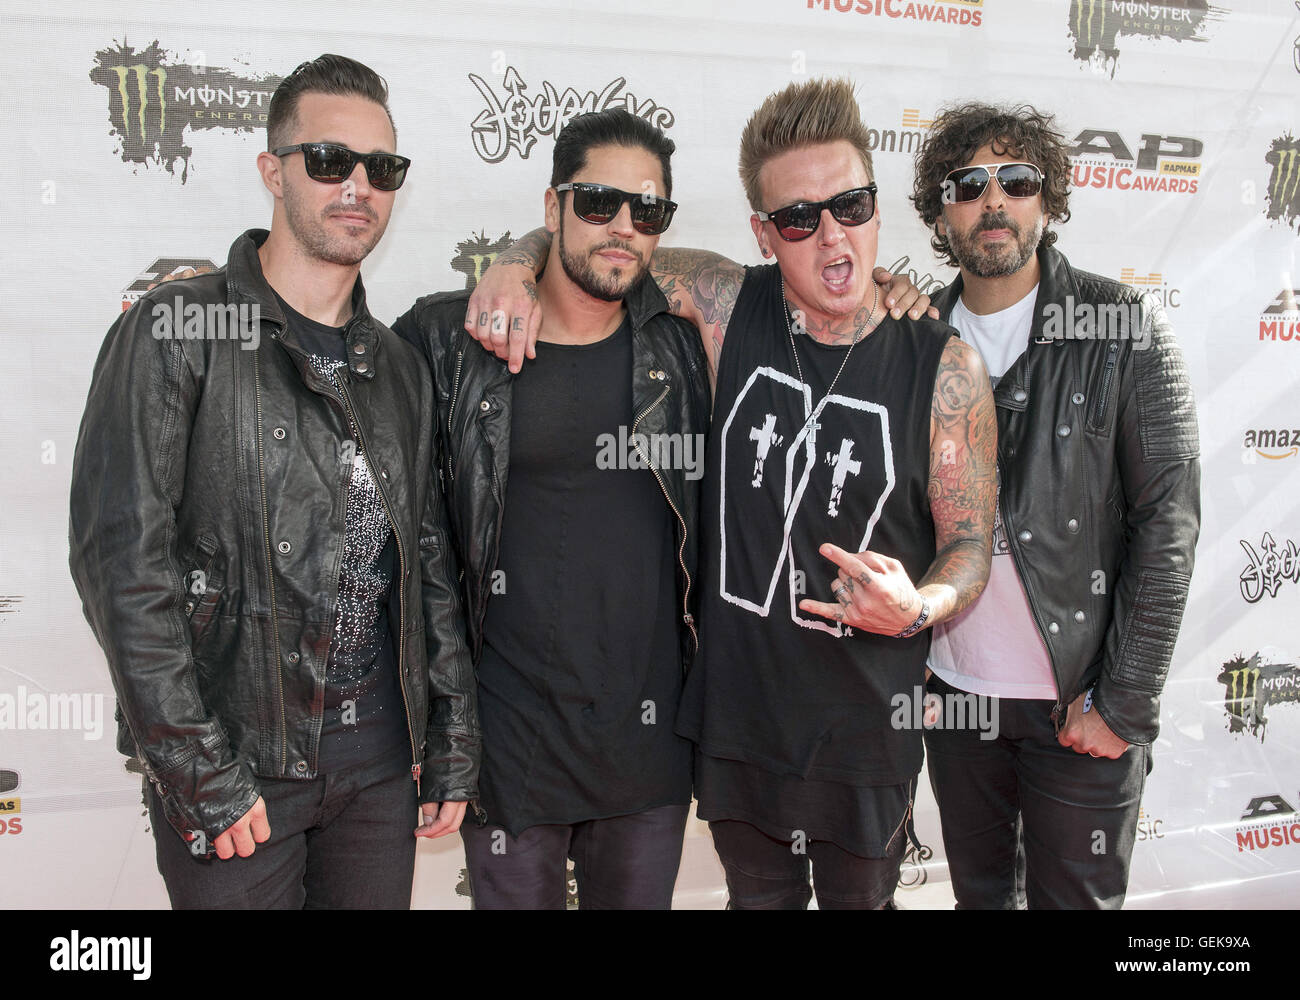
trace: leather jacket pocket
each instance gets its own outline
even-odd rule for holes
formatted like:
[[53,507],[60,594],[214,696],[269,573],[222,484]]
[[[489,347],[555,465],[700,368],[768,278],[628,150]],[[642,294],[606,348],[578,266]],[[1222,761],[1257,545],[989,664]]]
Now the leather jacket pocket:
[[192,647],[197,648],[214,620],[222,599],[223,583],[217,566],[219,550],[215,537],[205,533],[195,542],[195,555],[185,563],[186,569],[185,583],[186,595],[183,607],[190,625]]
[[1119,342],[1111,341],[1106,344],[1102,360],[1101,370],[1095,385],[1092,404],[1089,408],[1087,426],[1091,432],[1105,433],[1108,423],[1108,417],[1118,378]]

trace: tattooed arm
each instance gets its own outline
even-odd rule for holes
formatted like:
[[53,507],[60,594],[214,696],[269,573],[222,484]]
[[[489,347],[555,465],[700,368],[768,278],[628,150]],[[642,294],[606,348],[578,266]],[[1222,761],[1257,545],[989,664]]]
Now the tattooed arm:
[[977,351],[955,337],[949,339],[941,357],[932,404],[929,498],[936,539],[937,555],[916,589],[931,602],[930,625],[950,618],[971,603],[982,592],[990,572],[992,539],[997,495],[996,460],[996,415],[988,374]]
[[989,575],[996,496],[996,417],[987,373],[977,352],[957,338],[950,338],[941,357],[932,400],[930,459],[928,494],[935,531],[937,553],[926,573],[915,587],[899,560],[871,551],[854,554],[827,543],[819,552],[840,568],[832,586],[837,604],[806,600],[800,602],[800,608],[867,631],[893,636],[905,630],[919,618],[923,598],[931,607],[924,628],[949,619],[973,601],[983,589]]
[[667,298],[672,314],[691,321],[700,332],[709,366],[711,384],[715,384],[722,344],[744,277],[744,266],[710,251],[680,248],[658,248],[652,256],[650,263],[650,273]]

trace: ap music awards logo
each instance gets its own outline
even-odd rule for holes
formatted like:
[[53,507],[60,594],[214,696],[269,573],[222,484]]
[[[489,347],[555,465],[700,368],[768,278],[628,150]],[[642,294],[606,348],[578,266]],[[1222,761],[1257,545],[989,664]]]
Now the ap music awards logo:
[[456,256],[449,262],[452,269],[466,276],[465,289],[470,290],[475,288],[483,273],[494,261],[498,254],[508,248],[513,240],[508,230],[504,235],[495,240],[488,239],[484,232],[458,243]]
[[1196,194],[1202,166],[1200,160],[1204,146],[1201,140],[1191,137],[1143,133],[1135,138],[1113,130],[1086,128],[1078,134],[1069,152],[1073,163],[1072,182],[1075,187],[1189,194]]
[[493,72],[504,72],[502,87],[506,93],[499,95],[477,74],[468,75],[488,106],[470,124],[474,150],[486,163],[496,163],[505,159],[513,148],[522,159],[527,159],[538,139],[544,136],[556,137],[573,117],[585,113],[621,108],[662,130],[670,128],[676,122],[674,113],[651,98],[640,99],[631,91],[624,91],[626,78],[618,77],[599,90],[580,93],[570,86],[560,93],[552,82],[543,81],[533,98],[525,93],[529,88],[514,67],[504,67],[504,55],[498,51],[494,56]]
[[205,65],[201,52],[192,52],[184,61],[169,57],[156,40],[140,52],[125,43],[95,52],[95,66],[89,74],[91,81],[107,89],[109,129],[118,142],[122,162],[149,167],[158,165],[174,175],[179,162],[181,183],[187,180],[192,148],[185,144],[186,129],[220,129],[248,133],[265,128],[271,97],[282,77],[271,75],[238,75],[227,69]]
[[1284,287],[1272,303],[1264,310],[1259,319],[1259,341],[1300,341],[1300,290]]
[[1266,655],[1266,651],[1260,651],[1247,658],[1239,655],[1224,663],[1216,679],[1224,686],[1224,710],[1228,717],[1228,731],[1234,734],[1246,732],[1263,742],[1268,721],[1266,711],[1269,706],[1300,702],[1300,669],[1295,662],[1284,662]]
[[1269,848],[1300,844],[1300,814],[1280,794],[1270,794],[1251,798],[1241,816],[1242,824],[1237,827],[1236,838],[1238,852],[1264,850]]
[[16,770],[0,769],[0,836],[15,835],[22,833],[21,798],[8,794],[17,790],[21,783],[20,774]]
[[935,2],[913,2],[909,0],[806,0],[807,10],[818,9],[843,13],[855,12],[862,15],[967,26],[974,28],[982,25],[983,0],[939,0]]
[[177,258],[165,257],[156,259],[149,267],[139,274],[133,282],[123,289],[122,298],[122,312],[128,311],[145,292],[165,279],[175,275],[182,275],[188,270],[197,271],[202,268],[213,269],[218,265],[206,258]]
[[1272,167],[1267,186],[1265,215],[1268,219],[1281,222],[1288,227],[1294,224],[1300,232],[1300,141],[1288,133],[1273,140],[1263,160]]
[[1204,42],[1208,40],[1203,33],[1210,20],[1222,18],[1227,13],[1203,0],[1166,0],[1162,2],[1133,2],[1129,0],[1072,0],[1069,11],[1069,31],[1074,41],[1073,57],[1079,62],[1096,66],[1114,76],[1119,54],[1118,41],[1120,36],[1143,37],[1178,43],[1187,41]]

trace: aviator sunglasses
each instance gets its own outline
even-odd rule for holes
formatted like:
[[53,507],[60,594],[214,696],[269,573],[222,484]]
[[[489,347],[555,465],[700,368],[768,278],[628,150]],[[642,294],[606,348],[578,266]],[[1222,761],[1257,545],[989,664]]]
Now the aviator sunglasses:
[[273,155],[282,156],[299,151],[303,152],[305,171],[310,178],[323,183],[338,184],[349,178],[357,162],[364,163],[370,186],[380,191],[394,191],[401,187],[411,161],[405,157],[389,153],[359,153],[344,146],[331,143],[313,142],[280,147],[272,151]]
[[631,220],[634,230],[644,235],[659,235],[669,227],[678,204],[669,200],[641,193],[630,193],[606,185],[577,182],[555,185],[556,192],[573,191],[573,211],[582,220],[592,224],[606,224],[616,217],[624,203],[629,204]]
[[814,235],[820,224],[822,211],[827,208],[835,220],[844,226],[857,226],[868,222],[875,214],[877,186],[874,182],[866,186],[849,190],[820,202],[801,202],[784,207],[769,213],[759,211],[754,214],[762,221],[771,221],[782,239],[789,242],[800,241]]
[[1037,166],[1029,163],[996,163],[971,165],[953,170],[946,177],[941,187],[944,202],[950,204],[974,201],[982,197],[991,177],[995,177],[1003,193],[1010,198],[1028,198],[1037,195],[1042,189],[1043,175]]

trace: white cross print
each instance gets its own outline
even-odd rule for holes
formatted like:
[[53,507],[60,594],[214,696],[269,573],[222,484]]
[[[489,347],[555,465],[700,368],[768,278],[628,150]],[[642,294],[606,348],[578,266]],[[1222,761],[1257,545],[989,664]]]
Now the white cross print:
[[837,517],[845,483],[849,474],[858,475],[861,470],[861,461],[849,459],[855,442],[851,439],[845,438],[841,441],[839,453],[833,457],[828,453],[827,459],[834,467],[831,493],[827,512],[830,517]]
[[767,414],[762,427],[751,427],[749,435],[749,439],[758,443],[752,486],[756,488],[762,486],[763,470],[764,462],[773,443],[779,444],[782,440],[780,436],[775,433],[776,416],[772,414]]

